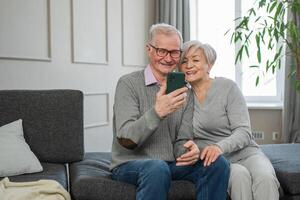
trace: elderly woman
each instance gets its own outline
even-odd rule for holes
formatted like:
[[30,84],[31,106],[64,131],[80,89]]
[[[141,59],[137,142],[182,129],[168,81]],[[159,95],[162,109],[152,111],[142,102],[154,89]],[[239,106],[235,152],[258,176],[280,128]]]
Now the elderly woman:
[[279,199],[279,194],[278,190],[279,184],[272,166],[269,160],[262,152],[252,137],[248,110],[243,96],[236,84],[232,81],[223,77],[210,78],[209,73],[216,60],[216,52],[209,44],[203,44],[198,41],[191,41],[183,44],[183,52],[179,69],[185,73],[186,81],[191,84],[194,95],[194,108],[193,121],[195,141],[201,150],[200,159],[203,160],[205,166],[209,166],[212,163],[222,154],[231,162],[231,170],[228,191],[232,200],[274,200]]

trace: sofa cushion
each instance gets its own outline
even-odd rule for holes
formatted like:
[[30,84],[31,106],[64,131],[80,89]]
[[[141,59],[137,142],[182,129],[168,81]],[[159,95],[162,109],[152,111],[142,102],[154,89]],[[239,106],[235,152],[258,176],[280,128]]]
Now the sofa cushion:
[[[111,179],[111,174],[109,170],[110,163],[111,159],[111,153],[86,153],[83,161],[78,162],[70,164],[70,174],[71,190],[71,194],[74,200],[81,200],[85,199],[94,200],[103,200],[108,199],[112,200],[127,199],[135,199],[135,193],[136,187],[133,185],[121,182],[115,181]],[[190,182],[186,181],[173,181],[170,190],[169,199],[195,199],[195,189],[194,185]]]
[[41,172],[43,169],[39,161],[29,147],[25,140],[23,136],[22,120],[20,119],[0,127],[0,162],[1,160],[0,168],[0,177],[3,177],[28,173]]
[[114,200],[125,199],[123,200],[131,199],[135,199],[135,187],[132,185],[118,182],[111,179],[111,174],[109,170],[110,160],[110,153],[86,153],[82,161],[70,164],[70,183],[71,193],[72,199],[77,200],[89,199],[90,200],[103,200],[107,199]]
[[280,200],[300,200],[300,195],[285,195],[284,197],[280,198]]
[[[66,190],[68,189],[68,185],[67,172],[66,168],[64,164],[45,163],[41,163],[43,167],[43,171],[41,172],[29,174],[20,175],[16,176],[10,176],[9,179],[10,181],[15,182],[22,182],[37,181],[43,179],[48,179],[55,180],[61,184]],[[4,178],[5,177],[0,177],[0,179]]]
[[276,172],[277,177],[285,193],[294,195],[296,194],[300,194],[300,161],[299,156],[300,148],[300,144],[272,144],[268,145],[261,145],[262,150],[270,160]]
[[32,151],[33,151],[40,161],[62,163],[77,161],[82,160],[84,152],[83,131],[83,96],[82,92],[75,90],[2,90],[0,93],[0,126],[19,119],[23,119],[24,136]]

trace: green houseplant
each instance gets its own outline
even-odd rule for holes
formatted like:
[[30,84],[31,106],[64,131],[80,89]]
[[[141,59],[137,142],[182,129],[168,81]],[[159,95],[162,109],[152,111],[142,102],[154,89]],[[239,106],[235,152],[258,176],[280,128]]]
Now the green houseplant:
[[[258,69],[257,71],[264,73],[257,73],[256,82],[255,84],[258,85],[261,77],[270,70],[274,73],[281,67],[281,61],[284,56],[292,56],[295,62],[293,66],[287,66],[292,68],[291,72],[289,75],[294,81],[296,89],[300,93],[300,29],[293,18],[298,15],[300,17],[300,0],[257,0],[244,16],[242,16],[236,19],[236,25],[234,29],[226,32],[226,34],[231,32],[231,43],[237,44],[237,52],[235,62],[239,62],[245,59],[249,58],[249,51],[250,45],[256,45],[256,64],[250,65],[249,67]],[[263,48],[270,52],[272,56],[266,59],[262,54],[262,50]],[[288,11],[290,12],[289,17],[287,17]],[[259,13],[268,13],[263,15]]]

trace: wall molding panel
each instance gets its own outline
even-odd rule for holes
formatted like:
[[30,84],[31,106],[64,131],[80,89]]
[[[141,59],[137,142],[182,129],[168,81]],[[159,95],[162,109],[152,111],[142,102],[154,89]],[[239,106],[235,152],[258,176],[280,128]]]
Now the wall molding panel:
[[0,0],[0,90],[41,90],[64,89],[79,90],[83,92],[83,122],[85,151],[110,152],[113,139],[113,108],[115,91],[119,78],[124,75],[143,68],[148,63],[145,50],[145,42],[147,38],[149,26],[154,22],[155,0]]
[[107,23],[108,25],[107,16],[107,0],[92,0],[86,1],[76,0],[72,0],[71,11],[72,35],[72,57],[73,63],[95,64],[108,65],[108,40],[107,36],[108,34]]
[[109,93],[85,93],[84,96],[84,128],[86,129],[99,127],[104,126],[108,126],[109,124]]
[[123,66],[136,67],[144,67],[148,64],[147,59],[145,46],[148,38],[148,30],[153,21],[154,15],[148,11],[154,7],[154,1],[144,0],[122,0],[121,4],[122,10],[122,61]]
[[50,0],[28,0],[24,1],[14,0],[0,0],[0,28],[1,32],[0,43],[0,59],[24,60],[41,61],[51,61],[51,27],[50,4]]

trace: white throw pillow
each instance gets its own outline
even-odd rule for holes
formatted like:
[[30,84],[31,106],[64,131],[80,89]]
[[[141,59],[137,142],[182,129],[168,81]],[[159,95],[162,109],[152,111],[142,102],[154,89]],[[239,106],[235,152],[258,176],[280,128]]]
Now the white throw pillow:
[[0,177],[3,177],[23,174],[27,173],[31,173],[38,172],[42,171],[43,169],[39,161],[30,148],[26,142],[24,138],[23,133],[22,121],[21,119],[0,127]]

